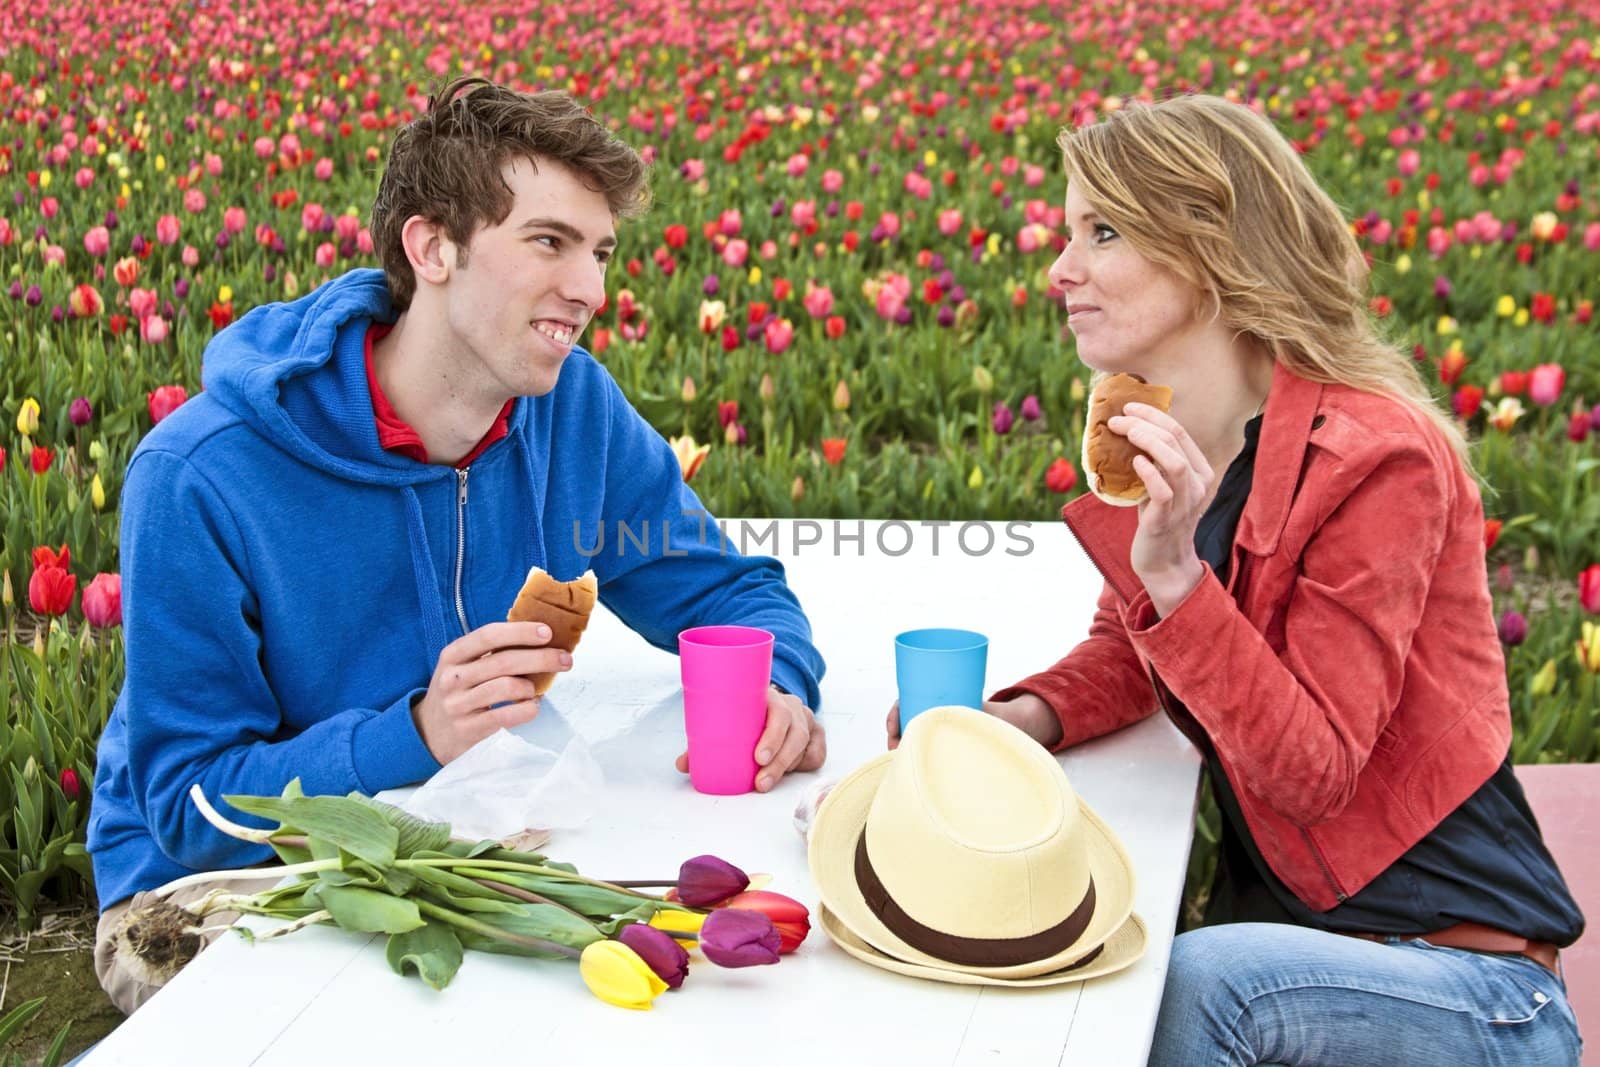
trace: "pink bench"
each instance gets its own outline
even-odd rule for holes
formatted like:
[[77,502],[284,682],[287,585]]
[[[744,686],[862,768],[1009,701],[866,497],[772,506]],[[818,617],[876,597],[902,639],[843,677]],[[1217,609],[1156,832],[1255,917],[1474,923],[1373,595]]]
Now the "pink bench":
[[1583,938],[1560,954],[1570,1000],[1585,1040],[1583,1067],[1600,1067],[1600,936],[1594,932],[1600,921],[1600,823],[1591,814],[1600,798],[1600,764],[1520,765],[1515,769],[1547,843],[1589,925]]

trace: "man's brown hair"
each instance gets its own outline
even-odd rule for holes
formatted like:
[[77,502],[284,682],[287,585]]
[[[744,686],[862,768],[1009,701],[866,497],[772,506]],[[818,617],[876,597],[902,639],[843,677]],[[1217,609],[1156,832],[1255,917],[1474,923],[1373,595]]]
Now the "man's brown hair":
[[431,96],[426,112],[397,132],[372,208],[371,232],[396,309],[407,309],[415,292],[415,277],[401,242],[406,220],[416,215],[439,223],[460,251],[457,265],[464,265],[470,240],[479,227],[504,222],[515,199],[501,172],[509,160],[552,161],[569,168],[586,187],[605,196],[613,216],[634,218],[649,208],[648,171],[641,158],[564,92],[521,93],[477,77],[461,77],[452,81]]

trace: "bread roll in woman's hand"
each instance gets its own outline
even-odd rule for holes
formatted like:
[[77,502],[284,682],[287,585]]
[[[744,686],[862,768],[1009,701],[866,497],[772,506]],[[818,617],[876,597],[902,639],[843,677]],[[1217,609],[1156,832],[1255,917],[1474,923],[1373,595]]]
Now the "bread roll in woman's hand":
[[1147,496],[1146,488],[1133,467],[1134,456],[1145,455],[1124,436],[1113,431],[1107,425],[1109,419],[1123,413],[1124,406],[1131,402],[1145,403],[1164,411],[1170,410],[1172,388],[1150,384],[1137,374],[1117,373],[1104,378],[1095,387],[1091,395],[1083,442],[1082,464],[1090,490],[1103,501],[1114,506],[1135,506]]
[[[573,652],[586,628],[597,597],[597,583],[592,571],[571,582],[558,581],[540,567],[533,567],[506,618],[512,622],[530,621],[543,623],[549,627],[552,635],[547,646]],[[540,696],[546,693],[556,677],[555,672],[529,676]]]

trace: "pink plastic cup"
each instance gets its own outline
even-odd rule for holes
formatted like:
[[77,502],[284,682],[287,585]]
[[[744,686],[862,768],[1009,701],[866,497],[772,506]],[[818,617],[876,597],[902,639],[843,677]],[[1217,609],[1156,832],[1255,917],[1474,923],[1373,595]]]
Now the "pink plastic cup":
[[758,767],[753,754],[766,722],[767,693],[770,684],[774,634],[758,628],[726,625],[691,628],[679,634],[679,648],[691,784],[699,793],[726,795],[752,792]]

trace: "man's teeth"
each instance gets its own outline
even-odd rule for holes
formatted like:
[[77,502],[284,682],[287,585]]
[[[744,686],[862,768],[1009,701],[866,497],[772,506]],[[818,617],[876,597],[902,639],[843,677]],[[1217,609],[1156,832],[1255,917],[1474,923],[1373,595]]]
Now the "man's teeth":
[[534,323],[534,328],[559,344],[570,344],[573,336],[572,328],[562,325],[540,322]]

